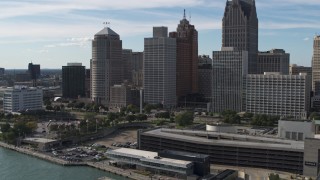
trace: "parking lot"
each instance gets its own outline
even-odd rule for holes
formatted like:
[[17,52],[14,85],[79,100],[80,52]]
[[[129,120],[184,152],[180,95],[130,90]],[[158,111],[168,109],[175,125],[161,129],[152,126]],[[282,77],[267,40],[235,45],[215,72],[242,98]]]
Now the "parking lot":
[[112,148],[119,147],[134,148],[134,144],[136,144],[137,140],[137,130],[121,130],[111,135],[106,138],[100,139],[94,142],[95,143],[103,145],[107,147]]

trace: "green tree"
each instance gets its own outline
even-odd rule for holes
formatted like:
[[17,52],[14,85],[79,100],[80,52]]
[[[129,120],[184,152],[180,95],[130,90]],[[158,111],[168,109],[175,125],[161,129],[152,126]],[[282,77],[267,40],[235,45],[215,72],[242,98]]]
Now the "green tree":
[[158,118],[169,119],[170,117],[170,113],[168,112],[163,112],[155,114],[155,117]]
[[186,112],[178,114],[175,118],[176,123],[180,126],[187,126],[193,124],[194,116],[192,112]]
[[147,120],[148,116],[147,118],[147,115],[143,114],[137,114],[136,116],[136,120],[143,121]]
[[30,130],[32,132],[36,130],[38,126],[37,123],[38,122],[31,121],[26,123],[26,128]]
[[135,105],[130,104],[130,105],[127,106],[126,111],[128,114],[130,112],[134,114],[138,112],[139,112],[138,106],[137,108]]
[[125,119],[127,121],[130,123],[135,120],[135,116],[133,115],[127,115]]
[[46,108],[46,110],[50,111],[54,109],[53,108],[51,105],[47,105]]
[[155,108],[153,105],[149,104],[148,104],[144,106],[144,111],[149,114],[153,108],[154,110]]
[[318,113],[316,112],[314,112],[310,114],[309,119],[312,120],[320,120],[320,117]]
[[5,123],[7,124],[2,124],[0,127],[1,127],[1,131],[2,133],[6,133],[9,132],[9,131],[11,128],[9,123]]
[[279,175],[278,174],[274,174],[272,172],[269,176],[269,180],[281,180]]
[[113,121],[117,118],[117,114],[112,112],[109,112],[107,115],[107,119],[111,121]]

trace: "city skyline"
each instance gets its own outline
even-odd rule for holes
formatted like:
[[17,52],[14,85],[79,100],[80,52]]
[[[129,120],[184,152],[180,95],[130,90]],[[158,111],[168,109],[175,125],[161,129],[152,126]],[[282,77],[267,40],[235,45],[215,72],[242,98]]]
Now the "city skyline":
[[[121,36],[123,41],[123,48],[135,51],[143,51],[143,38],[152,36],[152,26],[168,26],[170,32],[175,30],[177,25],[183,16],[183,8],[187,11],[188,20],[191,13],[191,22],[199,32],[199,55],[205,54],[211,56],[212,52],[221,49],[221,37],[222,19],[226,1],[210,0],[190,0],[184,1],[178,0],[174,1],[164,0],[151,1],[139,0],[133,4],[126,0],[118,2],[114,2],[97,0],[88,2],[83,0],[75,0],[67,1],[63,0],[55,1],[48,0],[44,1],[35,0],[31,1],[13,1],[5,0],[0,2],[2,9],[0,27],[0,48],[2,52],[0,56],[1,62],[0,66],[9,69],[26,69],[29,62],[40,64],[42,68],[60,68],[67,62],[81,62],[86,68],[90,68],[91,50],[91,41],[96,33],[104,27],[103,22],[112,22],[109,26]],[[304,2],[296,0],[282,0],[278,1],[272,0],[265,2],[261,0],[257,0],[256,4],[259,21],[259,51],[265,51],[274,48],[282,49],[291,54],[291,63],[307,66],[311,65],[313,46],[313,36],[320,31],[320,26],[317,22],[319,15],[317,11],[320,6],[320,1],[314,0]]]

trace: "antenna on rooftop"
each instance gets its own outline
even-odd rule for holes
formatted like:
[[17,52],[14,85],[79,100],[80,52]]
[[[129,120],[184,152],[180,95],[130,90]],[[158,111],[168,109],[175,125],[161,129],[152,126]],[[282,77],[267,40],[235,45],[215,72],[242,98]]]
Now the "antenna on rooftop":
[[186,19],[186,10],[184,8],[184,14],[183,19]]
[[191,24],[191,10],[189,13],[189,20]]
[[104,27],[108,27],[110,24],[110,22],[104,22],[102,23],[106,26]]

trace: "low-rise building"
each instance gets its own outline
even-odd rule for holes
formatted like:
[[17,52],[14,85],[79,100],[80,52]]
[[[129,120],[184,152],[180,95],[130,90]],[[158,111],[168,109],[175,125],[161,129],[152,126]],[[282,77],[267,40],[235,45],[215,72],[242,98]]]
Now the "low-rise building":
[[149,151],[160,151],[164,149],[177,151],[181,151],[195,153],[202,153],[204,152],[210,156],[210,163],[238,167],[253,167],[288,172],[295,174],[299,174],[313,177],[317,177],[320,171],[318,167],[320,160],[320,139],[314,138],[307,138],[303,141],[289,140],[279,138],[275,138],[245,135],[214,132],[187,130],[163,129],[139,130],[138,133],[138,145],[139,149]]
[[304,141],[306,137],[307,138],[314,138],[315,136],[315,123],[314,121],[306,120],[279,120],[278,123],[278,137],[286,139],[301,141]]
[[7,113],[17,112],[21,111],[32,110],[42,110],[43,108],[43,90],[41,89],[35,88],[19,87],[15,87],[13,88],[9,88],[5,91],[3,99],[3,104],[4,112]]
[[111,87],[110,92],[110,102],[109,106],[112,107],[118,107],[116,108],[126,107],[131,104],[134,105],[139,106],[140,92],[140,90],[132,87],[126,84],[121,84],[123,85],[115,85]]
[[180,160],[161,157],[155,152],[132,149],[120,148],[121,149],[110,150],[106,152],[107,156],[118,163],[121,163],[131,165],[135,165],[139,169],[144,169],[156,172],[158,172],[180,177],[186,178],[188,176],[193,175],[194,167],[194,163],[191,161]]

